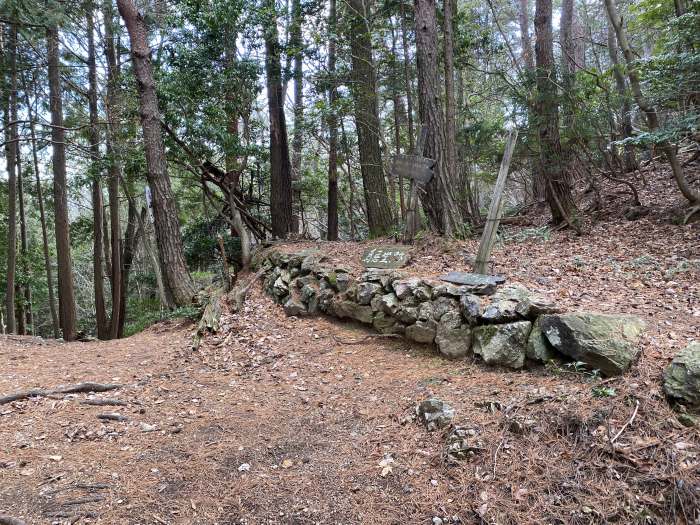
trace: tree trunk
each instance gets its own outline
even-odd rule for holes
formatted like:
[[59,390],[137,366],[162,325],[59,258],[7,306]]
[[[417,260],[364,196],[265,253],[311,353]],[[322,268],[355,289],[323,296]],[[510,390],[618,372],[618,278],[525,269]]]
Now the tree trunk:
[[292,142],[292,180],[293,202],[292,233],[300,233],[300,223],[302,210],[301,193],[302,165],[303,130],[303,74],[302,70],[303,48],[302,32],[303,16],[301,4],[301,0],[292,0],[292,19],[290,31],[290,46],[294,55],[293,77],[294,85],[294,126]]
[[459,219],[456,215],[452,195],[454,190],[447,165],[445,123],[441,103],[438,69],[438,51],[436,9],[434,0],[414,0],[415,11],[419,109],[420,123],[427,131],[423,155],[436,161],[434,178],[426,185],[426,194],[423,205],[432,227],[435,231],[450,234],[455,230]]
[[[23,313],[24,313],[23,324],[25,334],[34,335],[34,328],[32,304],[31,277],[30,273],[28,247],[27,225],[25,211],[24,184],[20,160],[21,156],[21,150],[18,146],[17,157],[17,186],[19,202],[20,232],[20,240],[22,267],[24,283],[22,286],[24,296]],[[18,308],[18,316],[20,311]]]
[[75,297],[73,279],[73,268],[70,247],[70,242],[65,147],[65,133],[63,125],[62,92],[59,65],[59,45],[58,30],[54,25],[46,28],[48,73],[52,134],[53,159],[52,157],[56,248],[57,253],[59,320],[63,338],[67,341],[73,341],[76,337],[76,320]]
[[371,31],[369,23],[371,12],[369,4],[371,0],[348,0],[349,37],[352,57],[351,77],[353,98],[365,202],[370,236],[377,237],[388,234],[392,226],[392,216],[383,169],[379,137],[381,131],[378,113],[378,104],[376,71],[372,53]]
[[162,269],[166,293],[175,305],[182,306],[191,304],[195,293],[194,285],[188,271],[184,257],[182,241],[177,212],[169,178],[167,172],[167,164],[161,130],[161,121],[156,92],[146,25],[144,18],[138,11],[132,0],[118,0],[117,5],[129,33],[133,63],[139,97],[139,110],[142,128],[147,170],[147,177],[151,192],[156,238],[160,264]]
[[[631,90],[637,104],[645,115],[649,127],[653,132],[659,128],[659,122],[656,110],[643,96],[634,57],[618,12],[614,0],[604,0],[609,19],[615,31],[618,43],[626,62],[627,72]],[[700,203],[700,192],[693,189],[685,178],[682,168],[677,158],[674,146],[667,141],[663,141],[658,144],[660,149],[664,152],[668,160],[678,187],[684,197],[692,204]]]
[[[611,63],[617,92],[620,99],[620,133],[624,139],[632,136],[633,132],[631,110],[626,83],[619,62],[617,44],[614,29],[608,19],[608,26],[607,37],[609,58]],[[634,148],[631,144],[624,145],[624,168],[626,172],[635,171],[638,166],[635,153]]]
[[120,288],[121,296],[119,305],[120,309],[118,317],[118,322],[116,328],[113,320],[111,327],[115,338],[122,338],[124,334],[124,327],[126,315],[126,307],[129,278],[135,252],[138,241],[140,235],[144,235],[144,231],[142,226],[146,216],[146,209],[142,208],[141,219],[139,222],[138,211],[133,199],[129,199],[128,205],[127,224],[125,234],[122,258],[121,278],[120,279],[121,286]]
[[413,115],[413,102],[412,77],[410,72],[409,47],[407,31],[406,27],[407,23],[404,2],[400,1],[400,8],[401,32],[404,69],[404,74],[406,94],[407,110],[407,122],[409,141],[409,151],[413,152],[415,148],[415,133]]
[[[443,0],[444,20],[444,57],[445,79],[445,130],[446,140],[445,179],[449,185],[458,181],[457,172],[456,131],[456,116],[454,82],[454,53],[453,30],[453,17],[457,14],[452,12],[455,5],[453,0]],[[462,217],[455,217],[456,221]]]
[[30,139],[32,152],[33,168],[36,184],[36,195],[40,216],[40,221],[42,233],[42,246],[47,283],[48,299],[52,322],[52,327],[54,338],[58,339],[60,337],[59,326],[59,322],[54,293],[52,270],[49,249],[48,233],[43,194],[40,175],[36,139],[36,135],[33,110],[30,101],[26,82],[25,81],[23,87],[25,94],[25,99],[29,123]]
[[576,208],[570,185],[566,176],[560,140],[558,99],[553,49],[552,26],[552,0],[536,0],[535,29],[536,38],[535,49],[537,97],[535,105],[540,143],[540,166],[546,185],[546,198],[549,205],[554,223],[570,222],[573,226],[576,221]]
[[269,12],[269,18],[266,22],[264,29],[266,57],[265,63],[270,131],[270,210],[273,238],[284,238],[293,231],[292,178],[292,173],[289,155],[289,148],[284,107],[284,95],[280,57],[280,45],[278,40],[277,19],[274,0],[266,0],[266,5]]
[[336,58],[336,49],[337,13],[336,0],[329,0],[329,12],[328,25],[329,29],[328,62],[329,90],[328,94],[329,106],[328,118],[329,140],[328,175],[327,225],[327,240],[332,241],[338,240],[338,161],[337,154],[338,144],[337,99]]
[[93,8],[92,1],[86,5],[87,40],[88,50],[89,108],[89,132],[91,159],[93,230],[93,281],[96,321],[96,330],[98,339],[108,339],[110,334],[106,312],[104,295],[103,250],[103,198],[100,180],[101,176],[98,121],[97,87],[96,61],[93,29],[94,25]]
[[17,53],[17,26],[13,23],[10,27],[7,50],[7,60],[10,78],[9,87],[6,97],[4,116],[4,124],[6,143],[5,147],[8,178],[8,219],[7,242],[7,265],[5,305],[6,309],[6,333],[15,333],[17,329],[15,313],[15,298],[17,246],[16,216],[17,188],[17,164],[16,160],[18,148],[17,119],[17,69],[16,65]]
[[519,0],[519,11],[518,16],[521,42],[522,58],[526,68],[529,71],[533,71],[535,67],[534,62],[531,38],[529,24],[529,4],[528,0]]
[[[117,62],[114,29],[114,16],[112,0],[105,0],[103,4],[104,36],[105,43],[104,50],[107,66],[107,85],[106,110],[108,125],[106,136],[106,148],[110,161],[108,171],[108,198],[109,206],[111,247],[110,251],[111,267],[108,271],[110,276],[112,305],[110,324],[110,338],[123,337],[126,293],[124,281],[124,274],[128,275],[123,266],[121,235],[119,192],[120,182],[120,167],[116,158],[115,143],[117,134],[115,128],[117,120],[116,111],[118,91],[119,74]],[[108,233],[105,227],[105,235]]]

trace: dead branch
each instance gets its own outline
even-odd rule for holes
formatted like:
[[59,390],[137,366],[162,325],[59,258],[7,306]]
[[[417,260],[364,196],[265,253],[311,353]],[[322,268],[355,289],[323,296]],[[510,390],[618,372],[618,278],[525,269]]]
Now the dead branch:
[[86,382],[74,385],[60,386],[54,389],[33,389],[10,394],[0,398],[0,405],[6,404],[14,401],[26,399],[34,397],[46,397],[51,395],[60,394],[99,392],[103,392],[120,388],[122,385],[110,384],[103,384],[91,382]]
[[90,399],[84,400],[79,403],[85,405],[100,406],[126,406],[127,403],[118,399],[107,398],[105,399]]
[[124,422],[129,420],[129,418],[125,416],[121,415],[117,413],[107,413],[103,414],[98,414],[97,417],[98,419],[106,421],[111,421]]
[[637,400],[636,405],[632,414],[628,421],[627,421],[614,437],[610,440],[610,444],[612,444],[621,436],[624,431],[634,420],[637,414],[640,404],[639,400]]

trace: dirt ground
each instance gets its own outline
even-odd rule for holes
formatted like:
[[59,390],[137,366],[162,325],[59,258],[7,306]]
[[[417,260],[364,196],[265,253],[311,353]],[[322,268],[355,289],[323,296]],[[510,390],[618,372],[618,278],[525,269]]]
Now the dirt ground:
[[[637,314],[648,322],[641,358],[625,376],[603,381],[569,369],[502,371],[471,360],[449,361],[437,356],[431,348],[400,340],[369,338],[365,328],[321,318],[286,318],[280,308],[254,286],[242,313],[222,316],[222,333],[208,338],[196,353],[190,349],[192,325],[163,323],[126,340],[65,344],[29,338],[0,337],[0,397],[21,390],[91,381],[119,384],[119,389],[98,394],[53,395],[0,405],[0,512],[32,524],[59,523],[143,524],[347,524],[700,523],[700,429],[682,426],[661,392],[661,371],[681,348],[700,337],[700,233],[697,225],[677,226],[652,216],[634,222],[602,217],[587,225],[587,236],[545,231],[537,223],[508,228],[494,255],[494,271],[553,297],[569,310],[586,309]],[[437,395],[456,409],[455,424],[471,430],[474,457],[452,465],[444,456],[446,431],[429,432],[412,418],[417,401]],[[465,269],[477,243],[425,238],[417,244],[410,272],[428,274]],[[323,249],[356,270],[362,250],[375,243],[322,243]],[[84,405],[90,399],[119,399],[124,406]],[[102,421],[97,415],[118,413],[128,421]],[[290,251],[313,244],[294,243]]]

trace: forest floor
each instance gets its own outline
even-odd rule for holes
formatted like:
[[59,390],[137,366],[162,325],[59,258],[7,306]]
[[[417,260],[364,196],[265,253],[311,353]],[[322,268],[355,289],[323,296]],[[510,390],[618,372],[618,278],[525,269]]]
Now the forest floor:
[[[324,318],[290,318],[255,286],[241,313],[223,315],[221,333],[207,338],[196,353],[190,349],[193,325],[164,322],[126,340],[64,344],[38,339],[0,336],[0,396],[35,387],[48,388],[87,381],[120,384],[119,389],[99,394],[50,395],[0,405],[0,512],[33,524],[56,523],[153,524],[254,524],[625,523],[700,523],[700,430],[683,426],[661,391],[661,371],[681,348],[700,337],[700,230],[698,223],[679,227],[668,221],[670,201],[639,221],[625,221],[620,206],[604,205],[605,213],[588,213],[585,236],[551,231],[534,215],[507,229],[495,253],[493,271],[552,297],[568,309],[634,313],[647,321],[642,357],[625,376],[604,380],[571,370],[537,368],[515,372],[488,367],[473,360],[450,361],[437,356],[431,348],[402,340],[372,339],[365,328]],[[474,457],[456,464],[445,461],[445,432],[429,432],[412,418],[417,401],[437,395],[456,409],[455,423],[473,430]],[[405,271],[424,275],[466,269],[478,242],[425,238],[415,245],[413,263]],[[316,245],[358,272],[360,253],[374,243],[291,243],[289,250]],[[124,406],[93,406],[83,401],[108,398],[123,401]],[[656,203],[667,194],[651,187],[641,200]],[[128,421],[102,421],[97,415],[117,412]],[[627,199],[612,192],[605,199]]]

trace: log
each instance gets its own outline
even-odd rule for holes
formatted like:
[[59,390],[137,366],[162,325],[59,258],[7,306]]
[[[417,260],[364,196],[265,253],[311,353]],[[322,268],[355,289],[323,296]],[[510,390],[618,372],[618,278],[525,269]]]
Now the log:
[[103,384],[91,382],[86,382],[74,385],[60,386],[54,389],[33,389],[14,393],[0,398],[0,405],[6,404],[14,401],[26,399],[34,397],[44,397],[57,394],[84,393],[91,392],[103,392],[120,388],[122,385],[112,384]]

